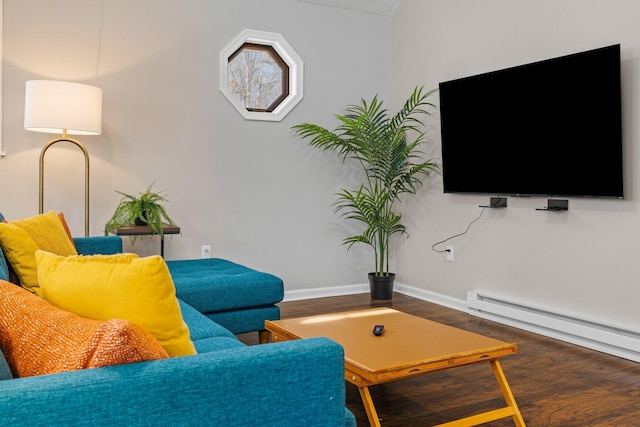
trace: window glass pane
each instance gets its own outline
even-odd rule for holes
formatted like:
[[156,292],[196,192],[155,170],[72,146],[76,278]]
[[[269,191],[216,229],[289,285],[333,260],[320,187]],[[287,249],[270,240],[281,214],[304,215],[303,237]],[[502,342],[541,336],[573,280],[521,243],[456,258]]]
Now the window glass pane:
[[245,43],[228,59],[227,85],[231,93],[238,97],[248,111],[272,111],[288,95],[288,66],[271,46]]

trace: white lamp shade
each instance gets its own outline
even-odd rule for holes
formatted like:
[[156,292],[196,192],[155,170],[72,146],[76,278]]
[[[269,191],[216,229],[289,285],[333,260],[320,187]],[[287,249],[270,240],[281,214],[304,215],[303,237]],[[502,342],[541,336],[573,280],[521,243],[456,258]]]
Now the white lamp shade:
[[83,135],[97,135],[101,134],[102,108],[102,89],[96,87],[83,84],[59,81],[43,80],[32,80],[26,82],[24,126],[26,130],[50,133],[62,133],[65,129],[68,134]]

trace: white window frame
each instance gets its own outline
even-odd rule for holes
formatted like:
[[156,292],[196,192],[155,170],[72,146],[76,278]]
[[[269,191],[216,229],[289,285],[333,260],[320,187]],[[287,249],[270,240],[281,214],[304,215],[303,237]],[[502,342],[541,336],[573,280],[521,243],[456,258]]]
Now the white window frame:
[[[220,52],[220,90],[231,103],[246,120],[280,121],[303,99],[303,61],[281,34],[248,29],[246,29],[225,48]],[[239,98],[228,89],[228,58],[246,43],[250,43],[268,46],[272,47],[289,67],[289,94],[272,112],[262,112],[250,111],[244,106]]]

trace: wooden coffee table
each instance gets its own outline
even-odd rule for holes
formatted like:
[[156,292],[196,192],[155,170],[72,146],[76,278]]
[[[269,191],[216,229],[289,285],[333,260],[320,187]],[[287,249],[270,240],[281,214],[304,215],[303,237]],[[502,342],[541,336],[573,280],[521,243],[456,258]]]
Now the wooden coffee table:
[[[345,348],[345,379],[357,386],[371,426],[381,426],[369,390],[369,386],[477,363],[490,363],[507,406],[440,425],[445,426],[472,426],[511,416],[516,426],[526,426],[499,362],[499,358],[517,352],[517,344],[505,342],[462,330],[387,308],[374,308],[362,310],[265,322],[265,328],[270,331],[274,342],[323,336],[334,340]],[[373,327],[378,324],[384,325],[384,332],[380,337],[372,334]]]

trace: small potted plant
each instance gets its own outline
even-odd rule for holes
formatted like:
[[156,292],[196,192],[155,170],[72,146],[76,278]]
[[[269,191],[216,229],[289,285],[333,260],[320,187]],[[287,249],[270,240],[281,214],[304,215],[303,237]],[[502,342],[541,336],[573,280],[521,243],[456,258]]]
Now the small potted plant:
[[374,251],[374,271],[368,274],[372,299],[391,299],[395,274],[389,271],[391,236],[397,233],[407,234],[405,226],[400,222],[401,214],[397,212],[395,204],[400,201],[403,194],[415,194],[417,187],[422,185],[422,180],[433,171],[439,171],[439,165],[432,160],[425,160],[419,146],[426,140],[421,117],[428,114],[425,107],[435,107],[427,99],[435,90],[425,92],[417,86],[400,111],[391,117],[376,95],[370,103],[363,99],[361,105],[348,106],[344,115],[334,115],[340,124],[332,131],[314,124],[306,123],[293,126],[292,130],[303,139],[308,139],[311,146],[336,152],[343,163],[347,159],[360,165],[363,182],[355,189],[342,189],[337,195],[335,211],[341,213],[344,218],[358,222],[362,225],[362,233],[346,237],[343,242],[349,246],[359,243],[369,245]]
[[169,223],[169,225],[175,225],[175,222],[170,218],[161,202],[168,202],[162,191],[158,192],[152,192],[151,189],[155,181],[147,187],[146,191],[140,193],[136,196],[115,190],[123,196],[118,205],[113,215],[105,226],[105,235],[118,228],[134,224],[139,225],[148,225],[154,233],[159,235],[161,239],[164,239],[163,226],[163,220]]

